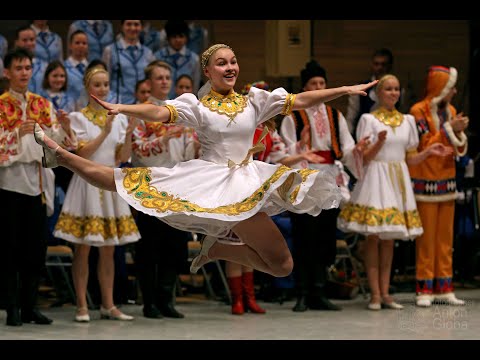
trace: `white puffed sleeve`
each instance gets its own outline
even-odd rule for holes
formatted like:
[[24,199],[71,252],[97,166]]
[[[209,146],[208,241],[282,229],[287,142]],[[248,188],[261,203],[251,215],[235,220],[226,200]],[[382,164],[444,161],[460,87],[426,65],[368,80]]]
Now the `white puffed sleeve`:
[[84,115],[80,112],[74,112],[69,114],[70,122],[71,129],[75,132],[79,145],[84,144],[89,141],[92,140],[87,131],[87,121],[84,117]]
[[359,154],[359,152],[355,150],[355,142],[349,130],[345,117],[340,112],[339,122],[339,126],[340,140],[343,156],[340,161],[348,168],[358,180],[362,175],[363,156]]
[[174,106],[178,114],[175,124],[184,126],[188,127],[197,128],[201,126],[202,122],[202,114],[201,109],[202,105],[195,95],[190,93],[185,93],[173,100],[167,100],[166,104]]
[[255,117],[257,126],[262,123],[285,111],[288,104],[290,94],[283,88],[278,88],[271,92],[254,87],[252,87],[247,95],[250,102],[255,110]]
[[375,143],[377,139],[377,133],[372,124],[371,114],[366,113],[361,116],[359,120],[356,132],[356,136],[357,142],[364,138],[368,136],[370,141],[370,143]]
[[408,114],[404,114],[404,121],[407,121],[409,129],[408,140],[405,151],[412,151],[416,150],[419,144],[419,137],[415,119],[412,115]]
[[119,115],[116,115],[113,121],[114,125],[116,123],[118,127],[118,133],[117,144],[124,144],[126,139],[126,132],[128,125],[128,117],[122,114],[117,114]]

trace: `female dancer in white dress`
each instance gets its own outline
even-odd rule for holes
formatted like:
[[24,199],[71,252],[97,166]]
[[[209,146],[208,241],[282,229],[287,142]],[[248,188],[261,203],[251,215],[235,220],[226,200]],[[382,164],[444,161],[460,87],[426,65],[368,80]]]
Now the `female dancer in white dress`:
[[[310,169],[298,170],[251,160],[251,155],[256,151],[251,146],[255,128],[261,123],[280,113],[289,114],[292,110],[305,108],[346,95],[366,95],[365,90],[375,85],[377,81],[365,84],[290,94],[281,87],[271,92],[252,87],[247,97],[240,95],[233,90],[239,71],[239,66],[233,50],[225,44],[215,44],[202,54],[202,67],[212,89],[198,99],[192,94],[184,94],[174,100],[168,100],[166,105],[140,104],[128,105],[108,103],[96,100],[113,114],[121,113],[148,121],[177,123],[196,129],[202,148],[202,157],[178,164],[172,168],[145,168],[113,169],[76,156],[61,149],[37,128],[36,140],[44,146],[47,158],[53,159],[51,166],[62,165],[77,173],[93,185],[112,191],[117,191],[127,202],[138,210],[157,217],[175,227],[208,235],[203,242],[200,254],[192,263],[191,271],[195,272],[210,259],[222,259],[240,263],[276,276],[286,276],[292,271],[293,261],[283,236],[269,216],[286,210],[317,215],[321,210],[339,206],[341,195],[335,181],[335,174]],[[216,237],[226,236],[231,228],[245,245],[232,246],[216,241]]]
[[[75,248],[72,268],[77,300],[77,309],[75,321],[89,322],[86,296],[88,277],[88,262],[90,246],[99,247],[98,276],[102,300],[101,313],[102,317],[129,320],[133,318],[122,313],[114,306],[113,299],[114,269],[114,246],[137,241],[140,236],[128,204],[115,192],[107,191],[89,184],[78,175],[74,174],[68,188],[65,199],[54,233],[56,237],[75,243]],[[71,126],[76,133],[79,143],[76,153],[80,156],[104,165],[111,169],[128,160],[132,147],[131,139],[134,126],[129,121],[125,115],[107,115],[107,111],[92,100],[88,105],[79,112],[70,113]],[[104,99],[109,91],[109,78],[107,70],[95,66],[86,73],[84,80],[86,91]]]
[[342,210],[338,218],[338,227],[343,231],[360,233],[367,236],[365,258],[371,297],[368,309],[379,310],[382,306],[391,309],[402,309],[403,306],[395,302],[389,294],[390,273],[393,255],[393,240],[398,239],[406,240],[415,238],[424,232],[417,209],[407,165],[419,163],[429,156],[447,156],[452,154],[449,149],[438,143],[419,153],[416,152],[419,141],[416,125],[413,116],[401,114],[394,108],[400,96],[400,84],[396,77],[390,74],[382,77],[377,84],[376,91],[380,105],[377,111],[361,115],[357,129],[357,140],[369,136],[372,145],[364,152],[364,176],[356,184],[349,201]]

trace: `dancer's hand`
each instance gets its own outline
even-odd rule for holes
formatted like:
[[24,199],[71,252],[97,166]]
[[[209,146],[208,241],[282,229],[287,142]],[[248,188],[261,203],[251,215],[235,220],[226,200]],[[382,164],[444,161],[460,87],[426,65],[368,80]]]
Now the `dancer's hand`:
[[309,163],[320,164],[327,162],[325,161],[327,160],[323,157],[314,153],[319,150],[312,149],[310,150],[308,150],[302,154],[304,159],[308,161]]
[[22,137],[27,134],[33,134],[34,130],[35,121],[30,119],[29,119],[24,122],[21,123],[19,130],[19,136]]
[[76,143],[72,142],[72,141],[69,137],[65,137],[62,142],[62,147],[68,150],[75,150],[77,145]]
[[167,146],[168,143],[170,139],[175,138],[179,138],[182,134],[184,130],[183,127],[175,126],[168,126],[166,131],[162,136],[158,138],[160,140],[158,140],[163,146]]
[[61,109],[59,109],[56,114],[58,122],[59,122],[63,129],[67,134],[71,134],[70,119],[67,112]]
[[126,131],[127,135],[131,135],[133,132],[135,128],[138,124],[139,120],[137,118],[133,117],[129,116],[131,117],[128,117],[128,125]]
[[432,145],[428,148],[429,155],[441,156],[444,157],[446,156],[453,155],[453,149],[450,147],[448,147],[440,143],[436,143]]
[[107,135],[111,132],[113,119],[114,119],[115,115],[111,114],[108,114],[106,118],[105,127],[104,125],[103,132]]
[[378,83],[378,80],[374,80],[366,84],[360,84],[351,86],[347,86],[348,94],[349,95],[360,95],[365,96],[368,94],[364,91],[374,86]]
[[459,112],[450,122],[450,123],[454,132],[458,133],[464,131],[468,126],[469,120],[468,116],[463,116],[463,112]]
[[169,126],[164,136],[170,138],[179,138],[182,134],[184,132],[184,128],[179,126]]
[[384,142],[386,139],[387,135],[387,131],[385,130],[381,131],[380,131],[377,136],[378,136],[378,141],[380,142]]
[[90,97],[108,111],[108,115],[116,115],[120,113],[120,104],[115,104],[109,103],[100,99],[92,94],[90,94]]
[[355,145],[355,149],[358,153],[363,154],[364,151],[369,147],[370,143],[369,136],[367,136],[358,141],[359,142]]

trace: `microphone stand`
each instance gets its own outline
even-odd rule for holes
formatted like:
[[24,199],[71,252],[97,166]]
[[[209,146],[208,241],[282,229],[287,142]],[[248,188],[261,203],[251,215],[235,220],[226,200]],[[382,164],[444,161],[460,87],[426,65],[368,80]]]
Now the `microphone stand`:
[[120,81],[122,86],[124,86],[123,77],[120,59],[119,49],[116,41],[115,40],[114,44],[117,57],[116,68],[117,79],[116,84],[116,102],[118,103],[120,102],[119,98],[120,92]]

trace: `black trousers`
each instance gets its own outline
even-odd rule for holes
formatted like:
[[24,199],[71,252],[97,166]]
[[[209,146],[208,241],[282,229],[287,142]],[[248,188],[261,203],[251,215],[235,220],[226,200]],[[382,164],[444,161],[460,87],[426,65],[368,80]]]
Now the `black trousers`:
[[6,309],[17,307],[26,312],[32,311],[37,302],[38,290],[41,274],[45,264],[47,237],[48,232],[46,212],[46,206],[42,203],[41,196],[31,196],[0,189],[0,219],[2,219],[2,250],[0,254],[0,265],[2,277],[1,286]]
[[178,274],[183,270],[188,258],[188,242],[191,238],[190,233],[173,228],[155,217],[139,212],[136,220],[137,226],[141,235],[141,239],[135,243],[135,267],[141,290],[144,304],[147,305],[161,305],[172,301]]
[[299,295],[307,295],[311,293],[313,289],[323,288],[327,280],[327,268],[334,263],[336,254],[336,220],[339,213],[339,209],[331,209],[329,210],[324,210],[316,217],[306,214],[291,213],[293,238],[293,244],[294,272],[296,288]]

